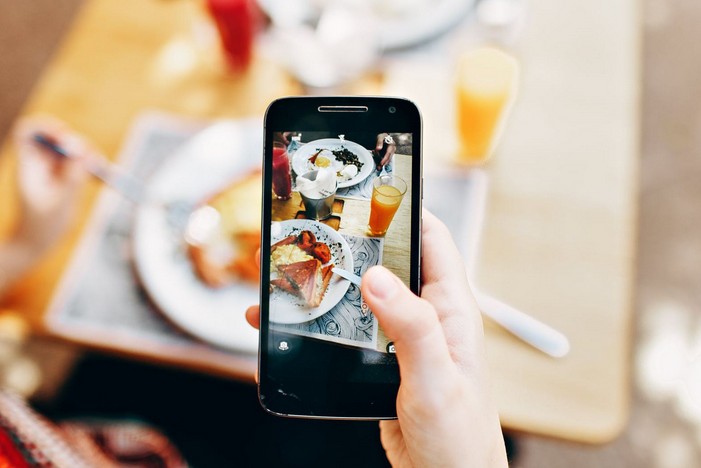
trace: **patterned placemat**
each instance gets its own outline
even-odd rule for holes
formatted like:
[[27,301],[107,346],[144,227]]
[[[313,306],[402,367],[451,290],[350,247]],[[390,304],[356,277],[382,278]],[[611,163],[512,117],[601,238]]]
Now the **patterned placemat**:
[[[275,324],[272,328],[297,334],[335,342],[350,345],[376,349],[378,336],[378,326],[373,314],[361,298],[360,287],[351,283],[349,289],[341,300],[328,312],[314,320],[300,324],[287,325]],[[381,264],[384,238],[370,238],[347,235],[343,235],[350,247],[353,254],[354,273],[360,276],[370,267]]]
[[[63,277],[47,314],[47,327],[53,333],[75,342],[131,355],[190,367],[202,370],[210,370],[248,379],[252,377],[256,367],[255,355],[236,353],[221,349],[192,337],[173,325],[150,301],[149,296],[136,277],[132,257],[132,232],[136,206],[106,187],[100,195],[73,259]],[[212,122],[193,122],[180,117],[156,112],[150,112],[140,115],[133,125],[117,162],[139,178],[146,179],[193,136]]]
[[[147,294],[136,279],[131,259],[131,238],[135,205],[117,194],[107,192],[96,208],[96,217],[101,219],[93,221],[92,231],[83,239],[93,245],[83,248],[90,252],[80,266],[73,271],[72,286],[65,290],[61,305],[54,311],[52,319],[61,321],[65,325],[90,325],[117,333],[134,334],[160,341],[181,344],[191,340],[165,320],[149,302]],[[129,161],[119,161],[122,165],[128,167],[130,173],[141,179],[146,179],[162,163],[188,140],[192,134],[154,126],[147,130],[139,140],[139,144],[132,148]]]

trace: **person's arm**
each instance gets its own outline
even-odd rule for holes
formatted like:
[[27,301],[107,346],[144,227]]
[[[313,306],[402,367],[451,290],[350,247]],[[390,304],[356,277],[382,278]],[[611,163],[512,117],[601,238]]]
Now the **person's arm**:
[[[391,161],[396,151],[396,144],[393,139],[390,138],[392,142],[388,144],[387,149],[379,163],[377,165],[376,169],[381,171],[383,167]],[[383,147],[385,138],[390,135],[387,133],[379,133],[376,137],[374,153],[379,155]]]
[[[41,257],[65,232],[73,218],[81,185],[87,175],[82,165],[84,160],[92,155],[92,150],[82,138],[68,128],[64,123],[49,117],[35,117],[20,121],[15,131],[14,138],[18,159],[16,179],[17,180],[18,218],[13,234],[4,244],[0,242],[0,298],[8,288],[33,266]],[[71,159],[59,156],[38,146],[34,140],[34,136],[39,133],[51,140],[76,157]]]
[[16,238],[4,243],[0,243],[0,299],[14,282],[30,269],[33,264],[37,261],[40,254],[28,244],[23,243]]

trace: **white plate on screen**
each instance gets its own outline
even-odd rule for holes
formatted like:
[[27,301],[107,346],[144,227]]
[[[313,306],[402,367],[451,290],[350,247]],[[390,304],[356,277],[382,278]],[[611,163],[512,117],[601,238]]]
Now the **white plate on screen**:
[[[188,333],[217,346],[237,352],[257,353],[259,333],[246,322],[244,313],[248,306],[259,303],[259,291],[257,285],[240,283],[219,289],[212,289],[201,282],[192,269],[181,234],[167,222],[166,211],[162,207],[147,204],[137,208],[133,234],[134,260],[137,272],[150,298],[168,319]],[[157,200],[178,201],[195,204],[205,199],[237,178],[261,167],[263,142],[261,121],[252,120],[218,122],[199,133],[162,165],[149,181],[149,194]]]
[[292,168],[297,175],[301,175],[307,172],[319,169],[316,165],[309,161],[320,149],[328,150],[322,153],[323,156],[333,158],[331,151],[339,149],[343,147],[355,154],[362,165],[361,169],[353,178],[343,181],[339,177],[338,188],[346,188],[358,184],[367,178],[373,171],[375,167],[371,152],[357,143],[351,141],[332,138],[314,140],[301,146],[292,156]]
[[[323,315],[336,305],[345,295],[351,282],[334,274],[331,279],[320,305],[315,308],[311,308],[304,304],[303,300],[275,288],[270,292],[270,320],[275,323],[286,324],[295,324],[307,322]],[[271,229],[271,245],[293,234],[298,234],[305,229],[311,231],[319,242],[323,242],[329,246],[332,257],[331,261],[338,267],[353,273],[353,259],[351,249],[347,242],[338,232],[322,223],[310,220],[289,220],[273,223]]]

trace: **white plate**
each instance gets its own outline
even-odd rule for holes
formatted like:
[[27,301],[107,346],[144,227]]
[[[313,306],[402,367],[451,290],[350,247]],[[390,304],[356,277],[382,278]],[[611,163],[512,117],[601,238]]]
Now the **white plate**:
[[474,0],[434,0],[432,5],[427,10],[417,10],[415,14],[393,18],[379,18],[381,47],[385,50],[400,49],[417,45],[438,37],[460,23],[469,13],[473,9]]
[[328,152],[324,152],[324,156],[335,157],[329,152],[344,147],[358,156],[359,161],[364,164],[356,176],[343,182],[339,178],[338,188],[345,188],[355,185],[364,180],[372,173],[375,167],[374,161],[371,152],[357,143],[347,140],[343,140],[332,138],[326,138],[312,141],[303,145],[293,154],[292,161],[292,167],[297,175],[301,175],[307,172],[320,169],[308,160],[320,149],[330,150]]
[[[217,290],[207,287],[195,275],[185,251],[184,241],[167,222],[165,209],[152,205],[142,205],[137,210],[133,235],[136,270],[149,295],[157,307],[175,324],[196,337],[226,349],[254,354],[258,347],[258,332],[246,322],[244,313],[247,307],[259,302],[259,291],[255,285],[241,283]],[[221,122],[205,129],[191,140],[161,166],[149,181],[149,192],[155,199],[196,203],[208,197],[237,177],[261,166],[263,142],[261,121],[253,120]]]
[[[350,281],[341,278],[337,275],[333,275],[320,305],[315,308],[308,307],[302,299],[274,288],[270,294],[270,320],[275,323],[288,324],[297,324],[316,319],[330,310],[344,297],[350,285]],[[271,245],[294,233],[298,233],[305,229],[311,231],[319,242],[325,243],[329,246],[332,256],[331,260],[337,267],[353,272],[353,259],[350,247],[344,238],[335,230],[319,222],[310,220],[289,220],[274,223],[271,227]]]
[[[461,22],[473,8],[475,0],[433,0],[422,8],[420,2],[407,2],[403,0],[384,0],[388,5],[385,9],[386,13],[382,13],[381,2],[374,0],[376,5],[371,15],[373,20],[378,24],[380,47],[384,50],[400,49],[420,44],[443,34]],[[257,0],[267,14],[273,17],[284,15],[286,21],[292,21],[300,23],[311,21],[318,15],[318,3],[311,0]],[[412,9],[404,14],[396,14],[396,10],[402,3],[406,4]],[[411,8],[411,3],[420,5]],[[340,0],[335,0],[339,3],[344,3]]]

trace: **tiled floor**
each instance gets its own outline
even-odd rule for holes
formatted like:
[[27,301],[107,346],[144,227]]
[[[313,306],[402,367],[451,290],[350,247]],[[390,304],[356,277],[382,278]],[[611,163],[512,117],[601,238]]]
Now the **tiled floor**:
[[[630,467],[689,468],[701,466],[701,305],[701,119],[701,53],[697,44],[701,43],[701,3],[693,0],[645,0],[644,4],[644,27],[640,217],[633,381],[635,385],[630,423],[623,435],[612,443],[604,446],[584,446],[528,436],[519,436],[520,456],[514,466],[522,468],[561,467]],[[0,139],[4,137],[31,87],[81,0],[33,0],[29,2],[0,0]]]

